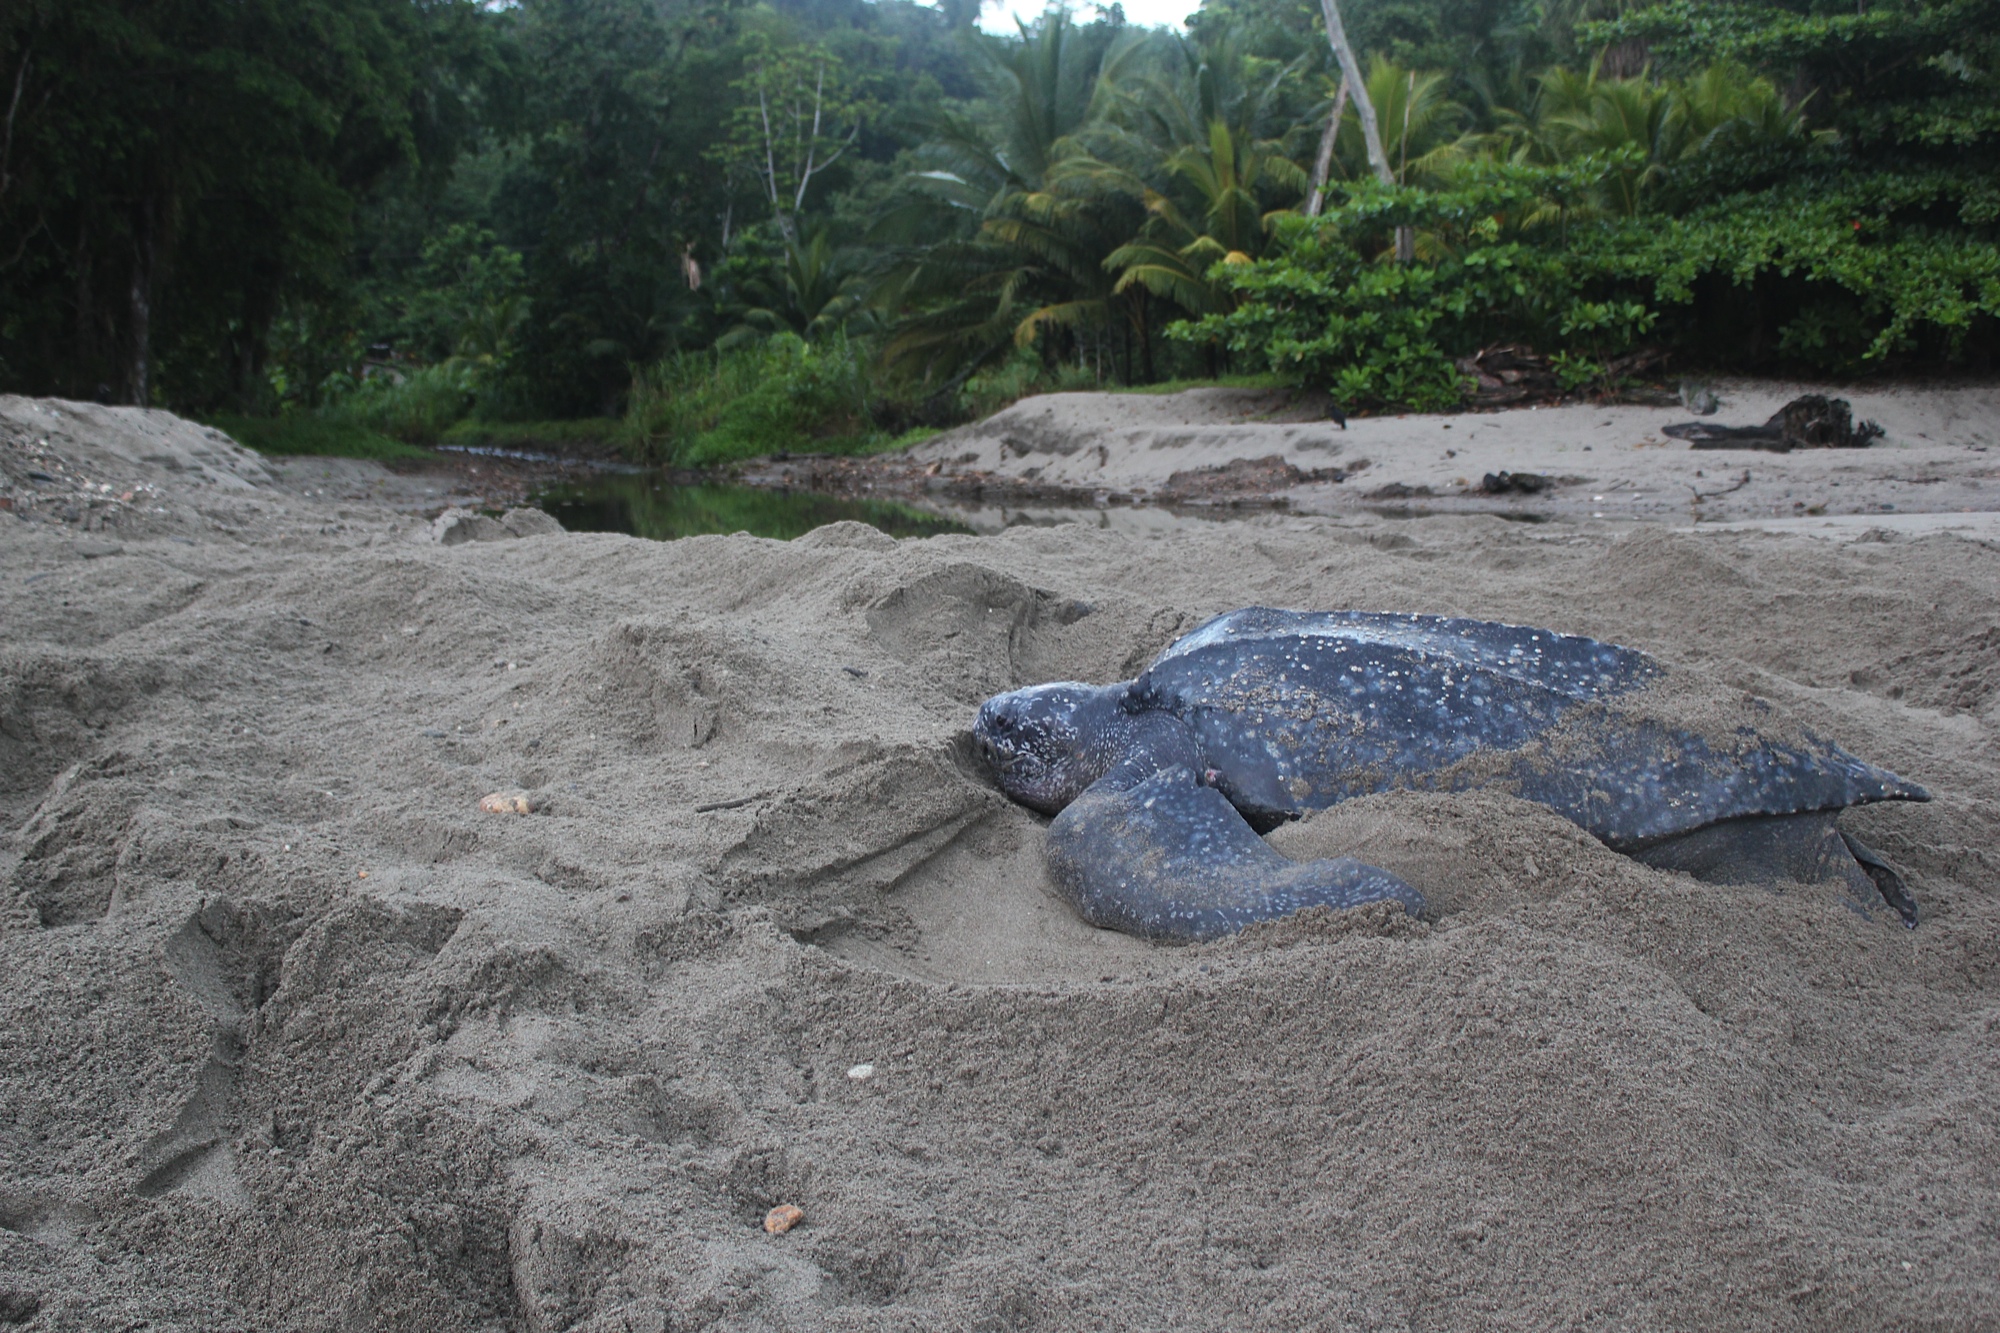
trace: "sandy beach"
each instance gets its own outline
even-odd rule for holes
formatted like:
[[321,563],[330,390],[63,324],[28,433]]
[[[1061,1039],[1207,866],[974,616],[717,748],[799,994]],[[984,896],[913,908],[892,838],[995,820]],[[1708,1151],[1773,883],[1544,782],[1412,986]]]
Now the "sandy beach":
[[[166,413],[0,397],[0,1321],[38,1330],[1100,1330],[1988,1329],[2000,1322],[2000,389],[1846,392],[1888,434],[1869,450],[1699,453],[1658,433],[1684,409],[1577,407],[1332,423],[1228,391],[1035,399],[920,446],[911,462],[1150,497],[1178,474],[1277,454],[1303,472],[1343,470],[1233,521],[1035,526],[902,542],[850,523],[786,542],[730,535],[659,542],[496,522],[447,545],[428,514],[453,497],[366,463],[270,462]],[[1813,888],[1712,887],[1620,857],[1546,810],[1495,794],[1370,796],[1273,833],[1290,856],[1354,855],[1404,875],[1435,911],[1310,914],[1216,944],[1171,949],[1085,927],[1048,889],[1040,818],[1007,802],[971,764],[964,737],[982,698],[1036,680],[1121,680],[1207,616],[1246,604],[1432,612],[1531,623],[1620,642],[1749,695],[1932,790],[1934,803],[1853,810],[1846,825],[1903,867],[1925,918],[1914,931]],[[1722,384],[1719,422],[1759,422],[1799,386]],[[1574,478],[1535,497],[1470,494],[1496,470]],[[492,793],[521,793],[527,814],[482,811]],[[783,1203],[804,1219],[781,1235],[760,1224]]]
[[[1173,394],[1077,393],[1028,398],[991,418],[939,435],[911,452],[945,478],[968,471],[1140,499],[1169,499],[1178,490],[1220,501],[1279,489],[1293,512],[1338,514],[1395,505],[1435,513],[1487,512],[1696,523],[1908,513],[1982,512],[2000,508],[2000,388],[1984,387],[1849,389],[1834,385],[1726,381],[1717,386],[1722,405],[1708,421],[1753,426],[1802,393],[1819,392],[1848,398],[1856,420],[1874,420],[1886,433],[1869,450],[1815,449],[1779,454],[1749,449],[1695,450],[1661,432],[1666,425],[1697,420],[1686,407],[1572,404],[1476,413],[1358,417],[1339,427],[1321,396],[1283,391],[1200,389]],[[1194,482],[1239,460],[1278,459],[1303,476],[1294,485],[1200,486]],[[1487,474],[1531,474],[1548,479],[1548,490],[1533,494],[1492,494],[1482,488]],[[1339,479],[1310,480],[1314,472],[1345,474]]]

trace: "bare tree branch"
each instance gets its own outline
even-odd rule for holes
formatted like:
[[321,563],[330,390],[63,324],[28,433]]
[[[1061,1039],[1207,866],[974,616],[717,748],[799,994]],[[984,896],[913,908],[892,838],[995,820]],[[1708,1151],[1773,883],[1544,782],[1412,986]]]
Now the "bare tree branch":
[[4,133],[0,133],[0,202],[3,202],[12,182],[11,173],[11,151],[18,109],[28,73],[32,63],[32,43],[24,49],[23,56],[15,78],[4,127]]
[[1315,161],[1305,213],[1309,217],[1317,217],[1323,210],[1325,189],[1330,173],[1332,157],[1339,128],[1349,100],[1349,88],[1344,75],[1337,92],[1334,106],[1321,139]]
[[1394,177],[1384,152],[1375,111],[1361,74],[1355,54],[1345,35],[1336,0],[1320,0],[1330,45],[1342,71],[1344,86],[1350,90],[1361,123],[1369,164],[1383,184],[1394,184]]
[[763,90],[758,89],[758,99],[765,143],[766,169],[769,196],[774,207],[778,204],[779,196],[775,165],[775,141],[771,128],[767,99]]
[[795,193],[793,208],[794,213],[801,211],[806,190],[815,171],[816,149],[821,127],[824,97],[825,62],[821,60],[817,66],[811,132],[807,140],[807,149],[798,187]]

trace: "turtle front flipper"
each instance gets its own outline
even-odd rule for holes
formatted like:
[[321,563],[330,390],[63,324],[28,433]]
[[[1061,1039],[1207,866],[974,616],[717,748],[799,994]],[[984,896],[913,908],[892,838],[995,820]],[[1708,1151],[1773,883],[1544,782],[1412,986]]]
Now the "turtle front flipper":
[[1176,765],[1136,783],[1117,771],[1092,785],[1054,820],[1049,833],[1049,863],[1057,884],[1085,921],[1144,937],[1188,941],[1212,939],[1313,906],[1345,908],[1383,901],[1400,902],[1412,915],[1424,911],[1425,901],[1416,890],[1386,871],[1346,858],[1297,863],[1270,849],[1222,794],[1198,782],[1192,769]]

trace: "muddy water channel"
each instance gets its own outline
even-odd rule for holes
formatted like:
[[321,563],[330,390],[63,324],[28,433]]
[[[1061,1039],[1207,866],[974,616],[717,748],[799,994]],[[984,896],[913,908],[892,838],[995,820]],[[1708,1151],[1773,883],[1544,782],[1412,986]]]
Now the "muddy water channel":
[[557,518],[568,530],[615,532],[663,540],[709,533],[747,532],[753,535],[789,540],[822,525],[841,520],[859,520],[898,538],[948,533],[988,534],[1021,525],[1048,526],[1072,523],[1131,531],[1154,531],[1248,515],[1269,510],[1184,512],[1153,506],[1033,505],[962,504],[938,497],[921,503],[829,495],[804,489],[755,486],[717,480],[689,481],[689,474],[604,471],[569,477],[534,492],[531,501]]
[[950,517],[895,501],[842,498],[795,490],[779,490],[722,482],[680,484],[660,473],[604,472],[552,485],[536,493],[532,501],[573,531],[618,532],[661,540],[705,534],[747,532],[753,535],[789,540],[828,523],[849,519],[867,523],[893,536],[902,537],[972,532],[972,528]]
[[[530,499],[573,531],[619,532],[659,540],[713,533],[746,533],[788,541],[826,523],[844,520],[862,521],[898,538],[949,533],[991,534],[1013,527],[1077,524],[1132,533],[1154,533],[1215,523],[1282,516],[1305,517],[1280,505],[1218,506],[1100,505],[1039,502],[1025,505],[963,502],[940,496],[913,501],[831,495],[807,489],[749,485],[687,473],[611,470],[569,475],[534,492]],[[1439,512],[1420,506],[1367,506],[1365,512],[1393,520],[1432,517]],[[1521,522],[1544,522],[1546,515],[1498,511],[1490,516]]]

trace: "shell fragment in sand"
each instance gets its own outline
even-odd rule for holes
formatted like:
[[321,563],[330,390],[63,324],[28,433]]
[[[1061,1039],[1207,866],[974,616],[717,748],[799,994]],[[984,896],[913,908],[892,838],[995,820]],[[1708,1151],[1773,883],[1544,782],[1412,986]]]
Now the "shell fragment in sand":
[[484,813],[525,815],[533,812],[534,801],[528,792],[519,790],[492,792],[480,799],[479,808]]
[[804,1220],[804,1212],[795,1205],[781,1204],[769,1210],[763,1222],[763,1227],[766,1232],[774,1235],[786,1233]]

